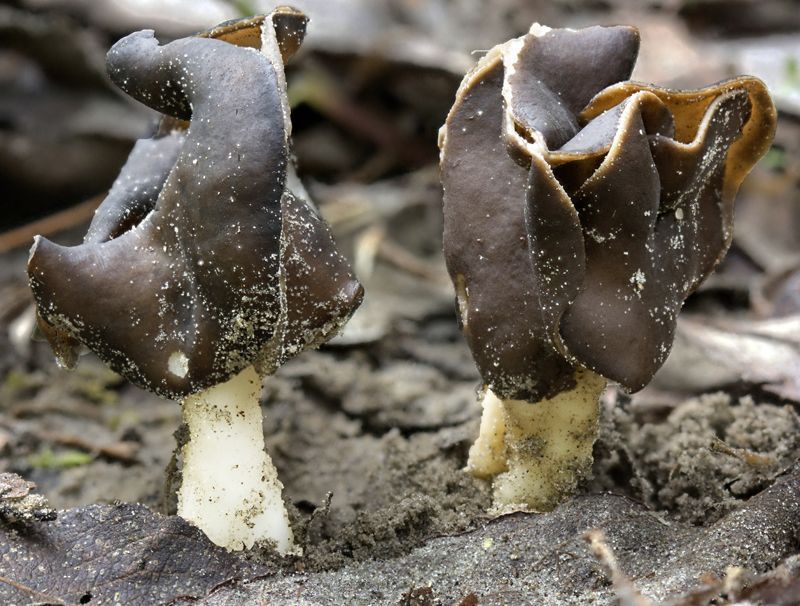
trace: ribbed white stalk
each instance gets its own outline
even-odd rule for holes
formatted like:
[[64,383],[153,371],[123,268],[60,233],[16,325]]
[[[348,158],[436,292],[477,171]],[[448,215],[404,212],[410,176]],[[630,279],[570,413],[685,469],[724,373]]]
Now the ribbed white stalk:
[[258,541],[273,540],[279,552],[286,553],[293,548],[293,536],[281,495],[283,486],[278,479],[276,470],[265,450],[260,403],[261,379],[252,365],[228,381],[186,398],[183,402],[183,419],[189,429],[189,441],[182,448],[183,467],[182,484],[179,494],[178,514],[200,528],[213,542],[230,550],[250,548]]

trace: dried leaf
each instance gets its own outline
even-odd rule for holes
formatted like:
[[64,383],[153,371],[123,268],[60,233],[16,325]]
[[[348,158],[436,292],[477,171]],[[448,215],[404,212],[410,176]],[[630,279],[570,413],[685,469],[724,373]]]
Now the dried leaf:
[[657,387],[670,391],[701,392],[740,382],[763,385],[764,389],[784,398],[800,402],[800,314],[766,321],[741,320],[713,321],[709,318],[683,315],[679,321],[672,353],[652,383]]
[[140,505],[94,505],[63,512],[55,522],[32,525],[14,530],[0,528],[0,604],[78,603],[105,604],[167,604],[179,598],[207,596],[218,585],[237,579],[248,578],[265,572],[263,567],[246,562],[214,545],[199,530],[180,518],[161,516]]
[[717,523],[705,529],[681,524],[664,525],[646,508],[623,497],[605,494],[574,498],[548,514],[512,514],[496,519],[474,532],[436,539],[406,556],[390,560],[371,560],[334,572],[304,574],[222,590],[199,602],[204,606],[229,606],[235,604],[347,604],[355,606],[400,602],[408,588],[428,583],[439,604],[458,604],[465,594],[474,594],[481,606],[499,606],[503,604],[550,606],[569,604],[609,606],[620,602],[582,539],[586,530],[600,528],[618,562],[620,573],[625,575],[641,594],[657,603],[687,606],[709,603],[683,599],[691,591],[713,577],[722,578],[730,565],[758,570],[769,569],[795,550],[797,536],[800,531],[800,471],[794,471]]

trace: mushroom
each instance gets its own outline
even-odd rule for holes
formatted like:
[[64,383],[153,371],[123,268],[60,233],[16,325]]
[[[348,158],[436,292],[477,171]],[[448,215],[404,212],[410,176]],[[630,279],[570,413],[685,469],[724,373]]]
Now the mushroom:
[[362,290],[295,175],[290,156],[290,122],[283,66],[304,38],[306,19],[302,13],[282,6],[269,15],[228,23],[203,34],[160,45],[150,30],[133,33],[116,43],[108,53],[108,70],[113,80],[130,96],[165,114],[158,135],[137,145],[95,217],[81,246],[63,247],[37,236],[27,266],[41,325],[55,352],[68,364],[75,361],[75,345],[83,344],[132,382],[163,397],[180,400],[189,440],[182,448],[183,470],[177,513],[202,529],[213,542],[231,549],[249,548],[259,541],[271,540],[282,554],[292,550],[293,539],[274,466],[265,452],[260,404],[261,378],[304,349],[317,346],[337,333],[361,301]]
[[628,81],[637,56],[639,36],[633,27],[591,27],[579,30],[551,29],[534,23],[528,34],[492,48],[464,79],[440,135],[441,175],[444,191],[444,248],[448,270],[454,283],[461,326],[484,383],[483,412],[478,438],[470,452],[467,467],[477,477],[493,478],[496,506],[517,504],[540,510],[552,509],[589,472],[598,423],[598,399],[610,379],[632,392],[645,386],[670,352],[678,312],[684,301],[721,260],[731,241],[734,197],[742,180],[772,142],[777,113],[762,81],[744,76],[698,90],[678,91]]

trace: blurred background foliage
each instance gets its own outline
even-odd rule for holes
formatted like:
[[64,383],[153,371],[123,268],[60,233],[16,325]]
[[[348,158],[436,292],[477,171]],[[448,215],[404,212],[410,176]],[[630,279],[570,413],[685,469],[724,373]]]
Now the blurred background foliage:
[[[462,75],[488,47],[525,31],[535,21],[554,26],[578,26],[596,23],[626,22],[641,27],[644,43],[635,78],[685,87],[746,71],[767,79],[783,111],[795,116],[800,112],[799,41],[794,33],[800,28],[800,3],[790,0],[381,0],[298,0],[293,3],[312,17],[301,55],[289,65],[290,97],[294,112],[295,148],[302,174],[313,181],[332,184],[353,183],[368,184],[423,169],[437,160],[436,136]],[[15,0],[0,7],[0,198],[3,202],[0,232],[82,203],[87,203],[64,222],[81,221],[112,182],[134,139],[150,136],[156,119],[153,114],[115,89],[104,72],[104,51],[118,38],[137,29],[154,29],[162,42],[204,29],[226,20],[270,10],[279,3],[268,0]],[[780,145],[769,160],[777,169],[785,159]],[[17,241],[0,240],[6,250]]]

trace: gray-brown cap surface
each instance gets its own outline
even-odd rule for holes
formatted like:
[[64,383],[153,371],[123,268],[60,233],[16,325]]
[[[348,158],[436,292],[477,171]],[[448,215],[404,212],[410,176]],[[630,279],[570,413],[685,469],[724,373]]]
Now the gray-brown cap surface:
[[162,395],[177,399],[223,381],[251,363],[268,372],[292,354],[330,338],[360,303],[361,291],[315,208],[286,181],[292,171],[289,150],[290,125],[282,63],[296,51],[305,33],[306,18],[294,9],[280,8],[268,16],[228,23],[198,36],[160,45],[151,32],[137,32],[119,41],[108,53],[109,74],[124,91],[166,115],[159,137],[138,143],[106,200],[102,203],[82,245],[64,248],[38,237],[29,262],[29,275],[39,312],[51,336],[80,340],[129,380]]
[[440,140],[445,222],[444,245],[448,268],[455,285],[463,330],[485,383],[501,397],[535,401],[569,388],[575,366],[586,367],[634,391],[644,386],[663,362],[671,347],[677,314],[685,299],[714,268],[728,248],[732,235],[733,199],[742,180],[771,143],[776,114],[763,83],[753,78],[741,77],[699,91],[673,91],[627,81],[638,51],[638,33],[631,27],[594,27],[581,30],[552,30],[535,24],[529,34],[493,48],[464,79]]

